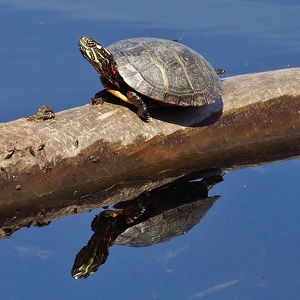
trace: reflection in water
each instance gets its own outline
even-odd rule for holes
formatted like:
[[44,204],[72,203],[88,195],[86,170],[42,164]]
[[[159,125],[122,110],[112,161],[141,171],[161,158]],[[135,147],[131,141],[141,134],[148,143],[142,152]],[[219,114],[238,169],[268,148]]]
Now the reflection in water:
[[104,264],[109,254],[109,247],[115,244],[119,244],[137,247],[147,246],[167,241],[176,236],[178,236],[187,232],[200,221],[220,196],[208,197],[208,191],[217,183],[223,181],[222,172],[219,170],[218,172],[208,173],[202,180],[190,181],[199,177],[186,176],[161,187],[143,193],[133,200],[120,202],[113,206],[114,209],[106,209],[94,218],[92,222],[91,227],[94,233],[86,246],[84,246],[76,256],[74,264],[71,273],[75,279],[88,277],[91,274],[95,273],[100,265]]

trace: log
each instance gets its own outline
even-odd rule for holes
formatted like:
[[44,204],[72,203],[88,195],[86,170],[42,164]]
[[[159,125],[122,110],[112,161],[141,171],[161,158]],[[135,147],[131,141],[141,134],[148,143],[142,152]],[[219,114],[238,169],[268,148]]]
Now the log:
[[[76,205],[87,205],[92,203],[94,198],[98,205],[107,205],[116,201],[129,199],[140,193],[145,186],[152,188],[187,174],[212,167],[217,167],[227,170],[281,160],[299,156],[300,132],[300,68],[295,68],[229,77],[223,80],[223,98],[212,105],[198,108],[162,107],[150,109],[151,121],[143,122],[135,113],[133,108],[106,93],[102,94],[105,101],[103,105],[86,105],[56,113],[55,118],[38,122],[25,118],[5,123],[0,123],[0,205],[3,218],[8,218],[26,204],[27,210],[40,212],[46,207],[74,207],[68,211],[78,210]],[[92,209],[89,205],[84,209]]]

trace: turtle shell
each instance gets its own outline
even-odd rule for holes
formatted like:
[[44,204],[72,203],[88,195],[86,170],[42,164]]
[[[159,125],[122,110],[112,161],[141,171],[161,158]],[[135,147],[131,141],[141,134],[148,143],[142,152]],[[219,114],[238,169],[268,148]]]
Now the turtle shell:
[[134,247],[141,247],[148,246],[168,241],[174,237],[187,233],[191,228],[198,224],[219,197],[220,196],[213,196],[205,199],[201,199],[195,202],[187,203],[165,211],[163,213],[149,219],[144,222],[139,223],[127,229],[116,238],[114,244],[131,246]]
[[181,106],[201,106],[213,103],[221,97],[221,82],[215,70],[199,53],[180,43],[156,38],[134,38],[117,42],[106,48],[111,51],[117,66],[119,73],[127,85],[142,95],[161,102]]

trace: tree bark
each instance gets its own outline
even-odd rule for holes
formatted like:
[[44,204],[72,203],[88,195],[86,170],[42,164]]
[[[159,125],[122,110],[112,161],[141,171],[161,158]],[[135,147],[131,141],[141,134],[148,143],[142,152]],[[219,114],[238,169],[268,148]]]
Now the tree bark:
[[132,192],[139,193],[136,183],[143,182],[142,186],[154,187],[158,184],[193,172],[211,167],[230,169],[285,159],[299,156],[300,148],[300,68],[295,68],[268,72],[229,77],[223,80],[223,98],[211,106],[185,108],[162,107],[150,109],[151,121],[143,122],[135,113],[133,108],[107,94],[103,96],[105,101],[103,105],[86,105],[57,113],[54,119],[39,122],[22,119],[0,124],[0,207],[14,210],[23,205],[33,203],[38,207],[44,207],[46,203],[66,206],[83,199],[90,199],[89,195],[102,194],[102,204],[106,205],[117,199],[108,198],[103,194],[117,186],[115,195],[124,200],[132,197]]

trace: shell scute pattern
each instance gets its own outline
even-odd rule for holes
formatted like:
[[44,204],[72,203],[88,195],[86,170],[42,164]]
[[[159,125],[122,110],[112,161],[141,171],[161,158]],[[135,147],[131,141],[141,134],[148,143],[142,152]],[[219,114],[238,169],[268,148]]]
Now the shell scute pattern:
[[120,41],[112,45],[108,48],[112,53],[120,74],[124,80],[128,85],[139,93],[152,99],[166,103],[182,106],[199,106],[209,104],[214,102],[221,96],[221,83],[213,67],[199,54],[195,51],[179,43],[171,41],[148,38],[138,38]]

